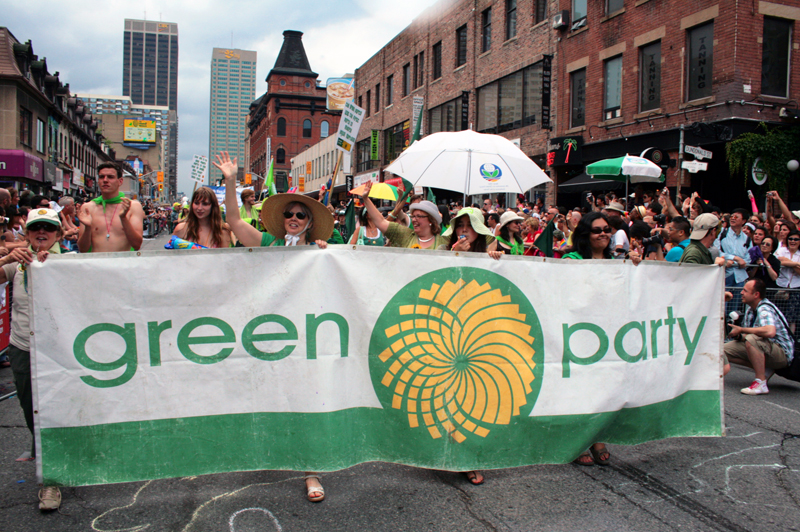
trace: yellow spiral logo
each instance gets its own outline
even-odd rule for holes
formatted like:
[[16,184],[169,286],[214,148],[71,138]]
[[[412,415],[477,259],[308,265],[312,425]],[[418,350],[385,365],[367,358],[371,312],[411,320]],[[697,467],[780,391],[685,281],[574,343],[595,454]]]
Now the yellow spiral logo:
[[371,344],[371,371],[380,397],[385,406],[404,412],[410,429],[424,428],[434,440],[448,434],[460,444],[472,436],[486,437],[495,427],[509,425],[514,417],[530,412],[541,384],[541,357],[534,346],[541,347],[541,332],[534,312],[527,299],[514,285],[496,274],[472,268],[435,271],[411,283],[397,294],[384,311],[375,328]]

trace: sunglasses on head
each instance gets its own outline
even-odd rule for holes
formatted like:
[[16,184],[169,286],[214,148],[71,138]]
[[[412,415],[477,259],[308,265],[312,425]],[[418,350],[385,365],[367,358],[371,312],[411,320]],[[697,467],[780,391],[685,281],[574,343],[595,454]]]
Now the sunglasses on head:
[[598,235],[602,233],[610,234],[614,231],[613,230],[610,226],[607,226],[603,227],[592,227],[589,231],[593,234]]
[[57,230],[57,226],[47,223],[35,223],[29,226],[27,230],[35,232],[43,229],[48,232],[54,232]]
[[295,217],[299,220],[303,220],[308,216],[303,212],[284,212],[283,215],[286,220],[290,219],[294,216]]

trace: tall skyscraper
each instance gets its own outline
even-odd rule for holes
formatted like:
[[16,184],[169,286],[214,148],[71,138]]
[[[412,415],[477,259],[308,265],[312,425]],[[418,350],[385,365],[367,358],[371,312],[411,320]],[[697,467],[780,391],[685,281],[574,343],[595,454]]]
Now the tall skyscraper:
[[[245,129],[248,116],[250,103],[254,100],[257,52],[235,49],[214,48],[212,53],[211,68],[210,115],[209,136],[209,159],[222,150],[228,151],[231,157],[238,157],[240,168],[243,164],[245,153],[244,149]],[[222,177],[222,173],[211,165],[209,169],[209,179],[212,183]]]
[[177,98],[178,76],[178,24],[153,21],[125,19],[124,24],[123,79],[123,95],[130,97],[133,103],[138,105],[165,106],[171,111],[168,132],[165,138],[167,149],[167,182],[171,196],[177,192]]

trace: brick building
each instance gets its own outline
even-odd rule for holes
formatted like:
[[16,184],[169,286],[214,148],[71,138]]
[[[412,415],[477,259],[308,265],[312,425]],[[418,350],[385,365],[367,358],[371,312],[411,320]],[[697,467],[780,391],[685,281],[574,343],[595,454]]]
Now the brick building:
[[[766,191],[748,179],[730,177],[724,144],[745,132],[756,131],[759,123],[782,124],[781,108],[797,108],[800,80],[797,55],[798,41],[793,30],[800,14],[797,0],[745,3],[721,0],[609,0],[600,3],[583,0],[559,0],[559,8],[565,15],[554,31],[560,39],[558,64],[553,73],[562,87],[552,148],[557,179],[560,184],[582,172],[586,164],[605,158],[637,154],[651,147],[675,161],[674,168],[666,164],[667,185],[674,188],[681,179],[686,191],[696,191],[727,209],[744,204],[748,187],[762,197]],[[713,152],[706,171],[681,175],[679,149],[682,126],[685,144]],[[559,204],[577,204],[579,194],[559,197]],[[566,145],[579,148],[567,164],[563,159]],[[560,187],[560,192],[582,192],[582,187]],[[693,155],[683,155],[684,160],[694,159]]]
[[275,179],[278,191],[286,191],[293,157],[332,134],[338,129],[339,113],[329,113],[326,109],[326,89],[317,84],[318,74],[311,70],[303,45],[301,32],[288,30],[283,33],[284,41],[275,64],[266,79],[268,86],[267,92],[251,104],[247,125],[249,130],[249,171],[264,177],[269,167],[270,156],[274,158]]
[[558,3],[547,0],[443,0],[428,9],[356,71],[356,103],[367,111],[360,129],[353,169],[357,183],[365,175],[382,170],[405,149],[412,131],[412,107],[415,96],[424,99],[423,135],[443,131],[458,131],[471,128],[481,132],[496,133],[519,142],[521,149],[544,168],[550,130],[556,119],[553,105],[558,85],[550,76],[558,37],[553,31],[547,18]]

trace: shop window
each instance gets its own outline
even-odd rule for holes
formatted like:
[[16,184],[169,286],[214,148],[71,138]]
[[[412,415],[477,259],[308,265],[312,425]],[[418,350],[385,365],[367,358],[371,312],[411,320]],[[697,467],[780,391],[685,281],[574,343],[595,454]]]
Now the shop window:
[[579,127],[585,125],[585,114],[586,110],[585,106],[586,90],[586,68],[571,72],[570,77],[571,103],[570,127]]
[[640,112],[649,111],[660,108],[661,57],[661,41],[646,45],[640,48]]
[[622,56],[618,56],[604,61],[604,112],[603,119],[608,120],[621,117],[621,86],[622,64]]
[[792,44],[792,31],[793,21],[784,19],[769,17],[764,17],[763,34],[761,94],[789,98],[790,53]]
[[687,87],[687,99],[690,101],[711,96],[712,92],[713,57],[713,22],[707,24],[688,29],[688,38]]

